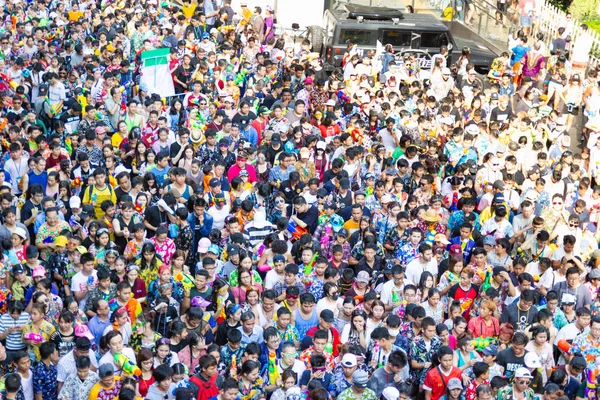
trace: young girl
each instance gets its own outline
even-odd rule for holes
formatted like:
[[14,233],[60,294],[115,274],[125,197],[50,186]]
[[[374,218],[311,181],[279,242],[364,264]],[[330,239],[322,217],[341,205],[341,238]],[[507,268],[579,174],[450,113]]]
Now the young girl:
[[154,365],[154,357],[152,351],[146,348],[142,348],[139,352],[137,358],[137,365],[140,369],[142,371],[142,375],[140,377],[138,388],[140,395],[145,398],[148,392],[149,387],[155,382],[153,375]]
[[95,256],[95,261],[97,264],[104,263],[106,255],[106,251],[115,245],[110,241],[110,237],[108,229],[104,228],[100,228],[96,233],[96,237],[94,243],[90,246],[88,250],[91,254]]
[[472,337],[468,336],[464,336],[458,340],[458,348],[459,349],[455,350],[453,364],[454,366],[459,368],[464,371],[466,369],[473,366],[480,358],[478,354],[474,349]]
[[121,256],[118,256],[115,261],[114,264],[114,268],[111,272],[111,282],[117,284],[122,281],[126,278],[126,261],[125,257]]
[[140,169],[140,173],[145,176],[146,174],[151,172],[156,166],[156,153],[152,150],[154,149],[147,149],[145,155],[145,160],[141,165]]
[[80,309],[77,300],[72,296],[67,296],[64,300],[64,308],[70,312],[73,318],[75,324],[87,324],[88,319],[84,312]]
[[111,314],[110,319],[111,325],[107,326],[104,332],[104,335],[113,330],[117,330],[121,332],[123,339],[123,344],[127,346],[129,344],[129,340],[132,334],[132,329],[131,324],[129,321],[129,316],[128,311],[125,307],[121,307],[115,311]]
[[205,341],[203,337],[199,336],[195,333],[191,333],[188,337],[188,345],[179,351],[178,356],[179,360],[183,363],[188,367],[190,371],[194,371],[199,365],[199,359],[206,353],[207,347]]
[[183,250],[179,249],[174,252],[174,253],[171,259],[171,265],[172,275],[174,279],[178,282],[182,282],[186,281],[190,282],[194,282],[194,278],[189,274],[189,267],[185,263],[185,254]]
[[192,166],[192,162],[194,159],[194,151],[192,146],[188,145],[185,149],[182,157],[179,161],[178,166],[181,168],[185,169],[186,171],[190,171]]
[[427,300],[429,295],[429,290],[433,288],[434,281],[433,276],[430,272],[424,271],[421,276],[418,287],[417,294],[417,302],[419,303],[423,302]]
[[164,364],[170,366],[179,363],[179,359],[177,353],[171,351],[170,346],[170,339],[162,338],[157,341],[155,349],[154,364],[154,368],[157,368],[159,365]]
[[145,227],[142,223],[134,224],[132,229],[133,237],[132,239],[128,241],[123,254],[126,260],[130,262],[137,260],[141,253],[142,248],[145,242],[145,238],[146,232]]
[[57,348],[59,352],[59,356],[62,357],[75,347],[75,337],[73,323],[73,316],[71,312],[66,310],[61,312],[58,321],[58,329],[52,336],[51,340],[55,343]]
[[[23,342],[28,345],[28,352],[35,357],[35,360],[39,362],[41,359],[39,348],[40,344],[44,341],[50,341],[52,336],[56,331],[53,325],[45,320],[46,310],[46,305],[39,303],[32,304],[30,315],[31,319],[23,328]],[[28,334],[35,334],[41,336],[42,340],[37,340],[33,338],[29,338]]]

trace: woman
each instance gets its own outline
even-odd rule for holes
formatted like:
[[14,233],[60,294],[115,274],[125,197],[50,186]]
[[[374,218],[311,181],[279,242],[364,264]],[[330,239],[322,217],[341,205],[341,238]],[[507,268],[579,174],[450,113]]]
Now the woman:
[[524,349],[529,352],[534,352],[539,358],[541,365],[541,371],[544,385],[546,383],[554,368],[553,345],[549,341],[550,337],[548,329],[541,325],[537,325],[531,329],[532,338]]
[[236,329],[242,326],[240,322],[242,313],[242,307],[238,304],[231,304],[226,307],[226,321],[218,326],[215,336],[215,344],[220,346],[224,346],[227,342],[227,335],[230,330]]
[[237,269],[232,272],[229,278],[229,282],[230,286],[234,287],[238,286],[239,282],[239,276],[240,272],[244,270],[249,272],[251,275],[251,284],[256,286],[257,288],[260,287],[260,292],[262,292],[262,286],[263,282],[258,272],[252,268],[253,261],[251,253],[243,251],[239,256],[239,265]]
[[[144,142],[140,140],[141,141],[136,141],[136,145],[130,158],[130,163],[133,174],[142,176],[143,174],[141,169],[142,165],[146,162],[146,153],[148,148]],[[125,163],[127,157],[124,157],[123,162]]]
[[192,166],[192,162],[194,159],[194,150],[193,146],[189,145],[187,145],[184,150],[183,154],[179,161],[177,165],[178,167],[183,169],[186,171],[190,171]]
[[141,376],[139,377],[138,390],[141,396],[145,398],[151,385],[155,382],[153,375],[154,365],[154,358],[153,354],[151,350],[146,348],[142,348],[138,353],[137,358],[137,365],[142,372]]
[[55,239],[65,231],[71,232],[71,229],[68,223],[59,219],[58,212],[56,209],[48,209],[45,211],[46,217],[46,222],[41,225],[36,236],[36,246],[40,251],[40,256],[42,260],[47,261],[52,251],[56,245],[51,239]]
[[139,277],[139,266],[134,264],[130,264],[126,270],[126,274],[125,278],[131,287],[132,291],[133,298],[137,299],[143,305],[146,301],[147,291],[145,282]]
[[174,280],[171,269],[168,265],[161,265],[159,269],[158,276],[154,281],[152,281],[148,287],[147,299],[150,304],[154,303],[157,298],[161,295],[160,291],[169,286],[172,288],[171,297],[185,309],[189,304],[185,304],[190,301],[188,296],[186,299],[182,282]]
[[73,320],[73,315],[68,310],[63,310],[60,314],[58,318],[58,329],[52,337],[52,339],[56,345],[59,352],[59,356],[62,357],[64,356],[75,347],[75,338]]
[[239,391],[238,396],[243,400],[261,400],[266,399],[266,395],[263,390],[264,386],[263,380],[260,377],[259,373],[260,365],[257,361],[247,360],[242,365],[239,377]]
[[563,92],[560,93],[560,96],[566,106],[567,112],[566,131],[567,133],[570,129],[574,119],[579,114],[579,110],[582,103],[583,97],[583,91],[581,81],[579,74],[574,74],[571,78],[568,85]]
[[[31,320],[25,324],[22,330],[23,343],[28,345],[28,350],[35,358],[35,360],[39,362],[41,358],[39,351],[39,345],[44,341],[50,341],[51,337],[55,332],[56,330],[53,325],[45,320],[46,312],[46,304],[36,303],[32,305],[30,314]],[[41,336],[42,340],[27,339],[30,333]]]
[[[220,319],[219,323],[225,320],[225,310],[228,305],[234,303],[235,299],[230,291],[230,287],[226,280],[222,278],[219,278],[214,281],[211,296],[211,305],[207,307],[207,311],[212,311],[216,320]],[[258,299],[258,293],[256,288],[252,288],[251,290],[247,290],[247,301],[251,291],[255,292]],[[257,316],[256,310],[253,310]]]
[[286,198],[282,192],[278,192],[274,198],[274,208],[270,211],[270,215],[269,220],[272,224],[276,224],[277,220],[282,217],[288,217],[288,213],[287,209]]
[[338,317],[340,310],[339,288],[335,283],[327,282],[323,288],[323,293],[324,297],[318,301],[316,307],[318,315],[319,314],[326,309],[333,311],[334,315],[334,319]]
[[428,271],[424,271],[421,275],[418,287],[417,294],[417,302],[424,302],[428,299],[430,291],[433,287],[434,283],[434,279],[432,274]]
[[261,149],[258,153],[255,166],[257,182],[268,182],[268,178],[270,171],[272,167],[271,165],[267,160],[267,154],[265,150]]
[[135,224],[142,223],[139,214],[135,213],[133,202],[125,202],[121,204],[121,212],[115,216],[112,223],[115,236],[115,244],[121,253],[123,253],[128,241],[133,234]]
[[349,324],[345,325],[342,331],[340,340],[342,344],[360,344],[363,348],[367,348],[369,341],[369,339],[366,334],[367,333],[366,322],[366,313],[362,310],[354,310],[352,314]]
[[383,302],[379,300],[375,300],[371,307],[371,312],[370,312],[366,322],[366,334],[367,338],[370,338],[372,333],[374,329],[378,327],[383,326],[384,322],[383,321],[385,314],[385,306]]
[[146,242],[142,247],[142,257],[136,260],[136,264],[140,267],[138,272],[139,278],[143,280],[147,285],[152,282],[158,278],[158,272],[159,268],[163,265],[163,262],[158,258],[156,254],[155,245],[150,242]]
[[188,345],[179,351],[178,356],[179,360],[183,363],[188,367],[190,371],[195,371],[199,364],[200,357],[206,354],[206,344],[203,337],[199,336],[195,333],[191,333],[188,338]]
[[282,386],[274,391],[271,397],[271,400],[285,400],[288,398],[288,394],[294,394],[300,398],[301,393],[300,389],[296,385],[297,375],[292,369],[284,370],[281,376]]
[[45,195],[54,198],[56,198],[59,192],[59,173],[55,171],[52,171],[48,173],[47,180],[47,185],[45,189]]
[[154,366],[155,370],[159,365],[166,365],[171,367],[175,364],[179,363],[178,354],[172,351],[170,347],[171,343],[170,339],[164,338],[160,338],[156,343],[154,359]]
[[484,338],[497,338],[499,331],[499,320],[493,316],[497,309],[496,304],[491,300],[483,300],[479,308],[479,316],[470,320],[468,326],[468,330],[473,338],[483,337]]
[[313,158],[313,160],[317,176],[320,182],[323,182],[325,172],[328,168],[329,164],[329,160],[326,151],[326,145],[325,141],[318,141],[316,144],[316,149]]
[[463,394],[463,386],[460,379],[456,378],[450,378],[445,386],[445,394],[438,400],[464,400],[465,398]]
[[355,301],[353,297],[348,296],[343,299],[341,311],[335,319],[333,326],[338,332],[342,332],[344,329],[344,327],[350,324],[353,313],[356,307]]
[[88,251],[95,256],[96,263],[100,264],[104,263],[107,251],[115,247],[114,243],[110,241],[110,234],[108,229],[104,228],[99,228],[96,234],[96,239],[94,243],[89,247]]
[[458,349],[454,351],[454,356],[453,365],[459,368],[464,371],[466,369],[473,366],[478,359],[480,359],[478,353],[474,350],[473,339],[471,336],[464,336],[458,340]]
[[539,52],[542,43],[536,42],[531,50],[526,53],[522,62],[522,77],[530,77],[533,82],[533,87],[537,87],[537,83],[538,83],[540,79],[544,79],[545,59],[544,55]]
[[[0,239],[6,239],[11,240],[15,235],[17,236],[13,242],[13,248],[18,257],[21,252],[23,255],[19,261],[24,261],[24,244],[28,238],[28,234],[27,227],[16,219],[16,211],[11,206],[2,213],[4,223],[0,227]],[[23,249],[19,253],[18,249]],[[17,243],[20,239],[21,244]]]
[[443,320],[444,310],[444,304],[440,301],[441,297],[440,293],[437,289],[433,288],[429,290],[429,294],[426,301],[420,304],[426,310],[426,315],[432,317],[437,324],[441,324]]
[[358,273],[358,274],[352,286],[343,294],[346,298],[350,297],[356,300],[357,304],[361,303],[366,294],[369,290],[369,282],[370,278],[367,271],[362,271]]
[[120,308],[111,313],[110,319],[111,325],[107,326],[105,330],[103,335],[107,335],[110,331],[117,331],[121,333],[122,339],[124,345],[128,345],[132,334],[132,327],[129,318],[129,314],[127,308],[121,306]]
[[256,289],[256,292],[260,295],[262,292],[262,285],[259,283],[253,283],[253,279],[249,271],[244,269],[239,272],[239,281],[238,286],[232,287],[232,292],[234,296],[236,304],[242,304],[246,302],[246,292],[251,288]]
[[183,102],[177,97],[172,104],[167,115],[168,123],[172,131],[176,132],[185,124],[186,120],[186,112],[183,106]]

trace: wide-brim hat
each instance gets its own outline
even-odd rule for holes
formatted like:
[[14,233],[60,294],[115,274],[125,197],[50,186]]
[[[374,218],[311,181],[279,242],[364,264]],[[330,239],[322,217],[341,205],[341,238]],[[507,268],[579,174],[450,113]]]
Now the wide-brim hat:
[[422,219],[428,222],[437,222],[441,219],[438,213],[433,209],[428,209]]

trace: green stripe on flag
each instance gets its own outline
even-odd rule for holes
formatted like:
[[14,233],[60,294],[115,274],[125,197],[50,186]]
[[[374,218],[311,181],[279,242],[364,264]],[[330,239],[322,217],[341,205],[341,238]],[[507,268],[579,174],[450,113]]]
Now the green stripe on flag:
[[168,65],[168,57],[170,53],[170,48],[158,48],[160,49],[149,50],[141,53],[141,59],[143,63],[144,67],[151,67],[159,65]]

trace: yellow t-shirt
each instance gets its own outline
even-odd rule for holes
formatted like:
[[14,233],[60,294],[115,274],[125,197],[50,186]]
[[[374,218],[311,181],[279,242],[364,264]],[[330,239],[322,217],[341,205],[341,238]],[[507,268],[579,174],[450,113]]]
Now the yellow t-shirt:
[[73,11],[69,11],[68,13],[69,19],[70,21],[74,21],[76,22],[85,15],[80,11],[75,12]]
[[197,3],[189,3],[189,5],[185,3],[182,6],[182,12],[186,19],[191,19],[194,14],[197,7]]
[[344,223],[343,228],[347,230],[349,235],[352,235],[355,231],[360,229],[360,222],[357,222],[352,219],[350,219]]
[[88,187],[85,191],[82,201],[83,204],[94,204],[95,201],[94,209],[96,214],[96,220],[102,219],[104,217],[104,213],[101,208],[102,202],[106,200],[111,200],[116,206],[116,195],[114,190],[107,184],[104,189],[101,190],[96,187],[96,184]]

